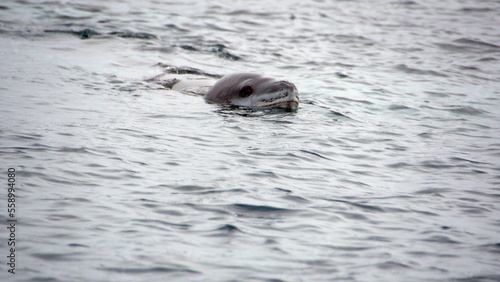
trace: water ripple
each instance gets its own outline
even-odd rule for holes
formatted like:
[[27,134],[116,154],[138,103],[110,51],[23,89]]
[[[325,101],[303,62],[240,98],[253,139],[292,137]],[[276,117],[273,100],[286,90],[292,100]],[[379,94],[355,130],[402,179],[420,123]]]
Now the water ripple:
[[200,272],[186,268],[180,268],[182,267],[175,268],[167,267],[163,267],[157,266],[159,267],[141,268],[128,268],[110,267],[106,267],[98,268],[101,270],[113,272],[123,273],[134,274],[155,273],[161,273],[182,272],[191,273],[195,274]]
[[[5,167],[15,168],[21,245],[19,275],[23,280],[58,281],[227,281],[233,279],[245,281],[456,281],[498,280],[500,176],[498,64],[500,47],[495,22],[500,6],[494,1],[455,0],[443,1],[322,1],[252,1],[252,5],[234,6],[234,1],[122,1],[4,0],[0,6],[0,60],[5,71],[0,74],[0,144],[0,157]],[[222,107],[206,103],[202,97],[167,90],[150,78],[172,79],[187,84],[216,79],[223,75],[239,71],[261,73],[296,84],[302,102],[297,112]]]

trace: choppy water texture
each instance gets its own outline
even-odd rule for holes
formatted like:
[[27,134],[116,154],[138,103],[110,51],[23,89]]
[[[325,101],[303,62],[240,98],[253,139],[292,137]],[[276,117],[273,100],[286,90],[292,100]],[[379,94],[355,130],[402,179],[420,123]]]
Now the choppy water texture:
[[[6,273],[6,233],[3,227],[0,280],[87,281],[494,281],[500,280],[500,29],[500,1],[365,1],[64,1],[4,0],[0,5],[0,149],[3,184],[8,166],[16,168],[18,188],[17,275]],[[257,72],[296,83],[302,102],[297,113],[248,112],[206,104],[201,97],[183,94],[144,80],[163,72],[157,63],[198,68],[210,73]],[[6,221],[6,193],[2,191],[2,222]]]

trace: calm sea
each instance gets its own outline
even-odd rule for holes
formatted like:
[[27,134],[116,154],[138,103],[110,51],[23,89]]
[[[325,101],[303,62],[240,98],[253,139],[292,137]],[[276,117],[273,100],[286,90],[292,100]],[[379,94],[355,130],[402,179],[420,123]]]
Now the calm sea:
[[[133,1],[3,0],[0,4],[0,174],[2,188],[0,195],[0,281],[500,281],[500,2],[467,0],[235,1]],[[203,98],[165,89],[145,80],[161,73],[164,65],[190,67],[221,75],[238,72],[255,72],[294,82],[300,92],[301,104],[298,112],[248,112],[205,103]],[[8,200],[16,200],[15,232],[9,232]],[[15,234],[15,274],[8,273],[11,252],[8,239]],[[15,198],[8,196],[8,168],[15,169]]]

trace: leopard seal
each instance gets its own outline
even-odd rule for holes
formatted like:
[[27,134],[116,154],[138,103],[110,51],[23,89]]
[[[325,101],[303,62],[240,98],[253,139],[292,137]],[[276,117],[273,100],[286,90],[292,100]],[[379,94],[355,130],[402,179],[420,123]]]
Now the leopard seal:
[[[293,83],[283,80],[279,80],[259,74],[251,73],[235,73],[224,76],[207,73],[199,69],[188,67],[183,68],[162,64],[157,64],[162,67],[165,67],[164,72],[152,78],[145,80],[149,82],[155,82],[167,88],[188,94],[204,96],[206,102],[216,104],[248,108],[279,108],[293,111],[297,110],[299,103],[299,96],[297,88]],[[192,75],[196,76],[188,80],[180,80],[176,78],[164,80],[160,79],[168,74],[183,75]],[[215,83],[214,78],[219,79]]]
[[203,96],[206,102],[211,103],[241,107],[256,108],[278,108],[296,111],[299,104],[299,97],[297,88],[293,83],[283,80],[277,80],[273,78],[263,76],[259,74],[249,73],[235,73],[223,77],[213,85],[209,91]]

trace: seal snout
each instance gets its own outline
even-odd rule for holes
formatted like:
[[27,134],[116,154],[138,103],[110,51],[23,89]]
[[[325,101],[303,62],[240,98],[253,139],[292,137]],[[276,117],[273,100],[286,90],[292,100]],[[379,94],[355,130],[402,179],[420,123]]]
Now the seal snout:
[[289,90],[293,90],[297,91],[297,90],[294,84],[290,82],[283,80],[279,81],[276,81],[274,85],[277,89],[279,91]]
[[278,91],[280,94],[281,92],[283,96],[288,97],[291,101],[295,101],[298,102],[298,91],[296,87],[293,83],[283,80],[281,81],[277,81],[276,83],[279,89]]
[[269,85],[267,89],[258,97],[260,106],[263,107],[274,107],[295,110],[298,108],[299,100],[298,90],[294,84],[284,80],[279,81],[275,81]]

